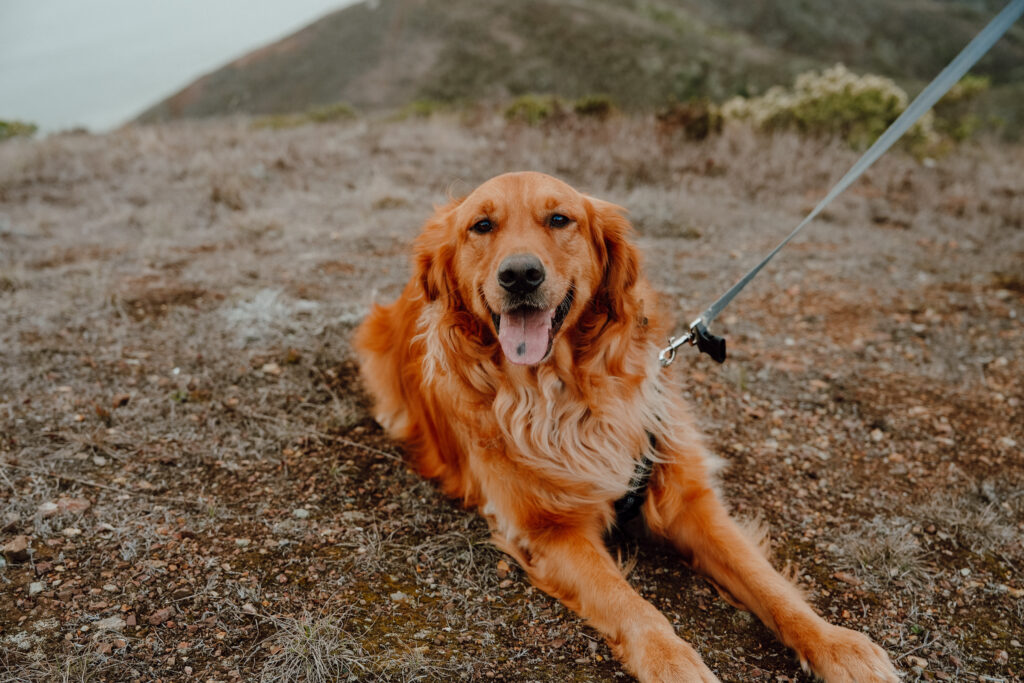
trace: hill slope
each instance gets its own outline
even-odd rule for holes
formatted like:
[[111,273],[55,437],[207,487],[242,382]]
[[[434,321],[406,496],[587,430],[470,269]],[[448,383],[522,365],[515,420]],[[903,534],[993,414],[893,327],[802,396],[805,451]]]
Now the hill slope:
[[[888,74],[911,87],[933,76],[974,34],[1001,3],[929,0],[854,0],[836,5],[785,0],[650,0],[521,0],[512,4],[495,0],[386,0],[352,6],[325,17],[288,38],[254,52],[202,78],[140,116],[142,122],[237,113],[282,113],[342,101],[363,109],[393,108],[417,99],[452,101],[499,98],[531,92],[551,92],[570,97],[607,92],[626,108],[644,108],[700,96],[722,98],[786,82],[798,71],[842,61],[854,68]],[[1001,87],[1024,82],[1024,27],[1017,26],[977,68]],[[1004,118],[1021,119],[1021,99],[1004,94]]]

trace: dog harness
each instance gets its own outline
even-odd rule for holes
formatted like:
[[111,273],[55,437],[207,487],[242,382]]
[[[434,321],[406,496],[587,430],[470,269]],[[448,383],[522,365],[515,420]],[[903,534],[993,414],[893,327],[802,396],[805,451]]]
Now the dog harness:
[[[616,514],[616,525],[621,528],[636,517],[639,513],[646,499],[650,476],[653,469],[653,461],[645,455],[637,464],[629,484],[629,490],[625,495],[614,503]],[[656,441],[653,435],[648,432],[648,437],[652,448],[656,448]]]

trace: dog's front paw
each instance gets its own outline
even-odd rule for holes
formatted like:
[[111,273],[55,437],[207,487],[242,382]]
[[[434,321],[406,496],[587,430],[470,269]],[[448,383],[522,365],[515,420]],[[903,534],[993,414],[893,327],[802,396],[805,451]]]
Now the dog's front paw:
[[886,652],[865,635],[845,628],[829,625],[825,631],[800,653],[802,666],[828,683],[894,683],[900,680]]
[[719,683],[719,680],[704,663],[698,654],[691,646],[667,629],[657,629],[649,632],[636,641],[624,658],[628,666],[641,683]]

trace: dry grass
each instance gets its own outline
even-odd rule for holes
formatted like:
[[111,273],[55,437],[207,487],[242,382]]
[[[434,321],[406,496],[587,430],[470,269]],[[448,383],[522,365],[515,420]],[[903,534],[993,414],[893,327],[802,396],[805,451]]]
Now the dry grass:
[[[360,680],[619,680],[622,672],[578,617],[532,588],[514,565],[501,579],[485,523],[403,468],[399,451],[369,419],[350,356],[350,331],[373,301],[393,298],[407,278],[407,246],[432,205],[503,170],[545,170],[630,209],[651,276],[680,320],[691,317],[793,226],[856,156],[841,144],[732,128],[698,143],[660,131],[652,119],[623,117],[546,127],[509,126],[498,116],[468,124],[437,114],[429,119],[253,131],[246,121],[126,129],[106,136],[62,136],[0,145],[0,435],[0,542],[22,533],[32,540],[33,561],[0,567],[0,678],[42,680],[91,661],[94,680],[249,680],[350,666]],[[799,569],[800,586],[831,620],[871,633],[896,656],[926,658],[931,672],[1013,678],[1024,666],[1011,641],[1021,641],[1023,471],[1021,295],[1005,274],[1020,272],[1024,243],[1020,151],[982,143],[926,166],[899,154],[888,156],[746,292],[719,321],[733,356],[722,368],[685,357],[689,393],[714,448],[731,462],[722,485],[740,516],[765,516],[779,562]],[[667,614],[725,681],[803,675],[768,632],[724,603],[672,553],[645,540],[616,538],[632,583]],[[91,500],[83,514],[43,517],[38,508],[63,496]],[[100,619],[136,617],[120,632],[96,632]],[[854,586],[832,576],[843,567],[864,583]],[[174,616],[156,625],[149,618],[170,606]]]

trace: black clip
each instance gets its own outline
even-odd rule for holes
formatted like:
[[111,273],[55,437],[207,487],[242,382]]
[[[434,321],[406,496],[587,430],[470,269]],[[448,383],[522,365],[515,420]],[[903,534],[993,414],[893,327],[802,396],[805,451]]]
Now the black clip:
[[708,354],[714,360],[719,363],[723,363],[726,358],[726,340],[722,337],[715,336],[709,332],[703,322],[698,322],[690,329],[696,338],[696,345],[700,352]]

